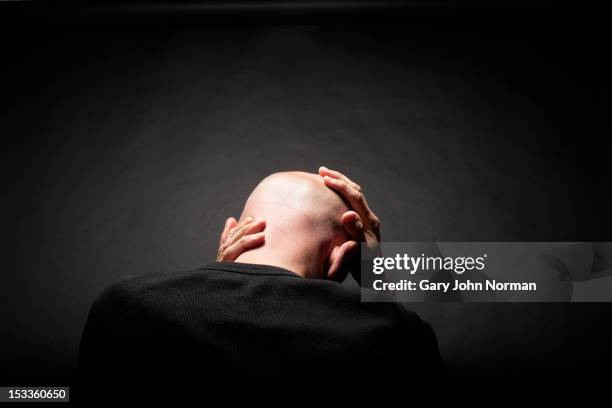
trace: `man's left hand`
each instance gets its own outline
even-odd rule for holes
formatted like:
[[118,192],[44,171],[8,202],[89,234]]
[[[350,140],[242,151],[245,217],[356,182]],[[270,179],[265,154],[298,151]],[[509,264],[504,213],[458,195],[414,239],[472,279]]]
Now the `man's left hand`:
[[264,220],[255,221],[252,217],[249,216],[239,223],[232,216],[226,220],[225,227],[221,235],[217,258],[217,262],[232,262],[244,252],[248,250],[262,245],[265,241],[264,231],[266,224]]

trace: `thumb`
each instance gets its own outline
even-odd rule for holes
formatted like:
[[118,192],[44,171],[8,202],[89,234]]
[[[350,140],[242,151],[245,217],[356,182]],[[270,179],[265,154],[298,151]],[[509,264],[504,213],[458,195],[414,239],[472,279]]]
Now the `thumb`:
[[364,235],[363,228],[363,224],[359,215],[354,211],[346,211],[342,216],[342,223],[343,227],[348,235],[353,239],[357,241],[363,241]]

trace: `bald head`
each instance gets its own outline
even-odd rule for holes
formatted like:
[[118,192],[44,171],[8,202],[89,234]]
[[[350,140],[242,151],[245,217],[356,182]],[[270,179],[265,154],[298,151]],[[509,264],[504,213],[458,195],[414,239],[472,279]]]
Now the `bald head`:
[[319,175],[302,172],[284,172],[273,174],[262,180],[249,197],[245,205],[243,216],[250,215],[256,218],[265,218],[268,225],[275,226],[290,235],[288,228],[298,228],[302,233],[304,229],[314,229],[318,233],[326,236],[342,233],[341,222],[341,216],[348,208],[341,198],[333,191],[325,186],[322,179]]
[[341,224],[342,214],[348,210],[348,206],[336,193],[324,185],[323,180],[319,175],[302,172],[283,172],[270,175],[259,183],[247,200],[241,218],[248,216],[266,220],[265,243],[262,247],[245,252],[236,261],[241,262],[270,264],[284,267],[307,277],[324,277],[330,266],[330,254],[339,246],[348,241]]

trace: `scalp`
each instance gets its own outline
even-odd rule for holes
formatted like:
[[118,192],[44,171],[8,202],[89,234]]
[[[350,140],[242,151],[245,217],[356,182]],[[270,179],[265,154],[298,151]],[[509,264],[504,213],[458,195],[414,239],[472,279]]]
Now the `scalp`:
[[278,212],[286,210],[294,217],[289,216],[294,222],[301,216],[303,222],[311,222],[312,226],[336,229],[340,227],[342,214],[348,210],[348,206],[337,193],[325,186],[321,177],[317,174],[296,171],[275,173],[262,180],[251,194],[245,206],[245,211],[254,216],[260,215],[268,218],[278,216]]

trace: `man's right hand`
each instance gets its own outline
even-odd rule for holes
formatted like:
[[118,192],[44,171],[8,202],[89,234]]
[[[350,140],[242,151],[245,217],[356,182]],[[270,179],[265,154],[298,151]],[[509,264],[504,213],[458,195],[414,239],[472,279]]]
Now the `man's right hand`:
[[351,180],[346,176],[339,172],[325,167],[319,167],[319,174],[323,177],[325,185],[338,193],[348,202],[352,209],[344,213],[342,217],[342,223],[349,237],[358,242],[365,242],[369,248],[374,248],[380,240],[380,223],[379,219],[369,207],[362,189],[359,185]]
[[[323,177],[325,185],[340,194],[348,203],[352,210],[345,212],[342,216],[342,223],[347,234],[350,238],[358,242],[362,242],[366,244],[366,252],[371,252],[365,255],[365,260],[380,255],[380,247],[378,244],[380,240],[380,223],[379,219],[370,208],[361,187],[346,176],[337,171],[328,169],[325,167],[319,167],[319,174]],[[357,256],[355,254],[346,266],[357,283],[361,286],[361,268],[362,256],[361,251],[357,251]]]

